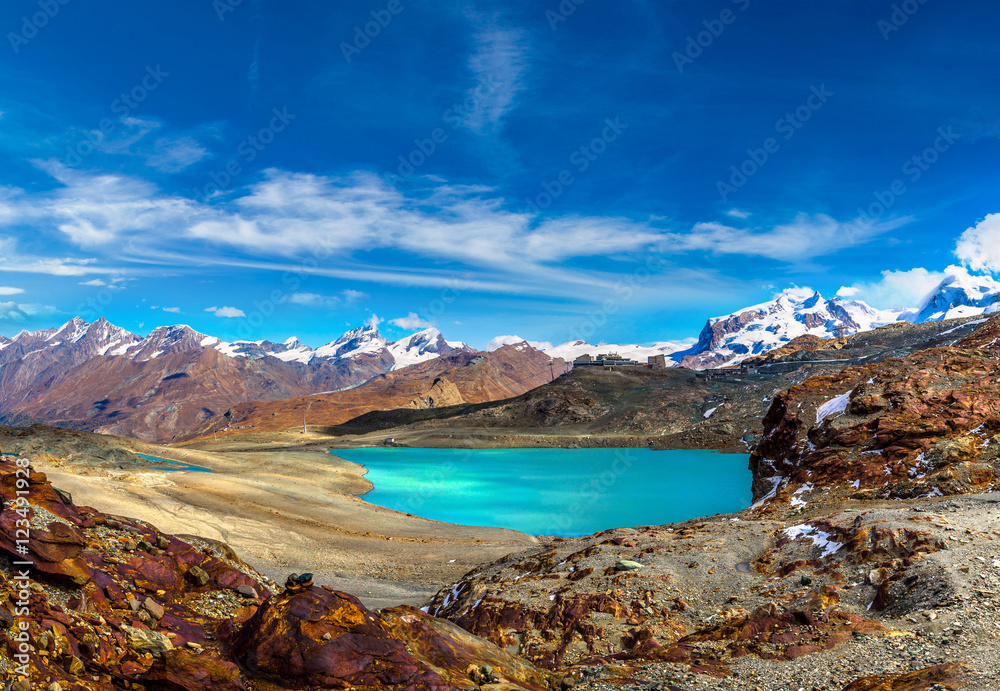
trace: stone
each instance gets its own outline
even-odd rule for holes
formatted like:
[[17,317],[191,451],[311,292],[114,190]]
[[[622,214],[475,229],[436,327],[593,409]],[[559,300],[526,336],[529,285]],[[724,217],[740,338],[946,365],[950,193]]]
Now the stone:
[[77,656],[69,656],[66,661],[65,668],[68,673],[78,677],[85,672],[85,667],[83,662]]
[[153,617],[157,620],[161,619],[165,613],[164,607],[148,596],[144,601],[143,604],[144,609]]
[[170,547],[170,541],[160,534],[156,539],[156,547],[162,550],[166,550]]
[[642,564],[634,561],[626,560],[619,560],[614,567],[618,571],[631,571],[643,568]]
[[207,585],[210,580],[210,575],[199,566],[191,566],[186,573],[188,580],[200,587]]
[[140,653],[162,653],[173,649],[172,641],[165,635],[158,632],[140,629],[125,625],[120,628],[125,635],[128,647],[134,651]]
[[258,594],[255,589],[247,585],[240,585],[235,589],[239,594],[247,598],[256,600],[258,598]]
[[239,668],[232,663],[207,654],[199,654],[199,651],[179,648],[165,653],[160,659],[156,660],[142,679],[144,688],[154,688],[171,689],[175,691],[201,691],[207,689],[215,691],[245,691],[246,687],[240,677]]

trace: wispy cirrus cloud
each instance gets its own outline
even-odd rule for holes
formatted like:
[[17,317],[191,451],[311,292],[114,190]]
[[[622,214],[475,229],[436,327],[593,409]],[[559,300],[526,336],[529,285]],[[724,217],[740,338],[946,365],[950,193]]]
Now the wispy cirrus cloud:
[[[780,224],[740,227],[711,222],[684,229],[664,220],[595,216],[540,217],[510,209],[494,188],[428,179],[404,193],[371,173],[330,176],[267,169],[259,180],[219,201],[205,202],[161,192],[154,184],[119,174],[87,174],[54,162],[38,163],[61,184],[50,192],[31,194],[15,190],[0,198],[0,217],[9,225],[27,224],[46,228],[68,248],[86,250],[90,257],[54,259],[22,256],[10,262],[11,252],[0,252],[0,270],[40,271],[64,275],[113,273],[106,265],[186,267],[209,264],[333,276],[352,280],[435,287],[463,285],[465,289],[559,296],[599,295],[621,281],[622,273],[653,255],[671,269],[647,285],[654,289],[717,289],[711,271],[686,267],[676,260],[690,252],[760,257],[791,264],[808,261],[877,238],[907,222],[905,218],[876,224],[802,213]],[[301,290],[291,303],[316,305],[353,299],[350,291],[329,295]],[[375,251],[406,257],[406,265],[396,266],[379,258],[366,259]]]
[[523,87],[523,80],[528,68],[528,50],[526,44],[526,35],[518,29],[503,27],[498,18],[467,11],[467,16],[473,25],[474,31],[475,52],[468,58],[468,66],[476,82],[468,91],[469,102],[475,104],[465,120],[466,127],[479,134],[494,133],[502,128],[505,116],[516,106],[517,98]]

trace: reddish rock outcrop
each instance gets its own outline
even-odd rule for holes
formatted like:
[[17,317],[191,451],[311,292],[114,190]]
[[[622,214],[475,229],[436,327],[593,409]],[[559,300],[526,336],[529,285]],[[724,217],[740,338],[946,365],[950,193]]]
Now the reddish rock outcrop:
[[962,675],[961,665],[951,664],[936,666],[899,675],[883,675],[858,679],[846,687],[843,691],[926,691],[943,688],[949,691],[954,691],[960,687],[959,683]]
[[[0,568],[0,645],[30,688],[44,688],[53,681],[72,691],[104,691],[123,688],[177,691],[328,688],[445,690],[470,687],[483,664],[490,664],[489,676],[516,688],[539,691],[549,686],[550,676],[481,639],[411,608],[398,608],[382,614],[370,612],[353,596],[306,584],[273,596],[276,587],[237,558],[227,546],[200,538],[183,539],[164,534],[148,524],[79,506],[58,493],[42,474],[6,458],[0,459],[0,551],[9,557]],[[28,491],[17,504],[18,470]],[[23,539],[26,530],[27,548],[23,554],[17,539]]]
[[1000,341],[1000,317],[996,317],[953,347],[929,349],[869,366],[852,366],[837,374],[812,378],[776,397],[764,421],[764,435],[749,461],[754,475],[754,497],[765,511],[787,508],[787,502],[800,506],[822,490],[826,498],[909,498],[978,492],[995,487],[1000,469],[1000,361],[996,344]]

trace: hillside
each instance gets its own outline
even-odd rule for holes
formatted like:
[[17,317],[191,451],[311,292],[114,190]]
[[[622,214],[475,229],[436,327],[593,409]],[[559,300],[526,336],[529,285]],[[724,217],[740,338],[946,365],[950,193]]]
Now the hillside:
[[412,366],[382,374],[362,385],[348,390],[275,401],[254,401],[238,404],[221,415],[209,419],[184,436],[188,439],[213,435],[246,435],[265,432],[277,432],[291,428],[301,429],[304,420],[313,429],[340,424],[371,411],[400,408],[413,410],[432,409],[459,404],[478,403],[516,396],[551,380],[553,372],[560,371],[566,366],[562,360],[555,360],[522,342],[505,346],[488,353],[458,351]]
[[24,331],[0,343],[0,421],[17,424],[41,422],[85,430],[130,436],[153,441],[173,441],[241,400],[284,399],[357,386],[378,375],[455,352],[469,352],[466,344],[446,341],[436,329],[426,329],[394,342],[385,341],[374,324],[360,327],[313,351],[292,337],[283,343],[239,341],[229,343],[182,325],[158,327],[143,339],[101,319],[91,324],[77,317],[58,328],[32,332]]
[[650,445],[657,448],[714,448],[745,449],[764,432],[762,422],[775,397],[810,377],[837,373],[853,363],[871,363],[958,341],[978,326],[978,318],[915,325],[901,322],[843,339],[796,339],[775,355],[758,360],[756,372],[723,374],[676,368],[658,370],[629,367],[607,372],[600,368],[578,368],[546,385],[509,400],[424,410],[373,411],[330,429],[342,444],[371,443],[381,436],[392,436],[400,443],[422,446],[521,446],[525,445],[580,446],[619,446]]

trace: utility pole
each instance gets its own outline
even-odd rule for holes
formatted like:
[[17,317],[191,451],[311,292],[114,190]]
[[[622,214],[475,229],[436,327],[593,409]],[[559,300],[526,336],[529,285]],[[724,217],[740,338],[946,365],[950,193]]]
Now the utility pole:
[[311,400],[309,404],[307,407],[303,412],[303,435],[307,434],[306,416],[306,412],[308,411],[311,406]]
[[554,372],[554,360],[550,360],[550,374],[551,378],[550,381],[554,381],[555,377]]

